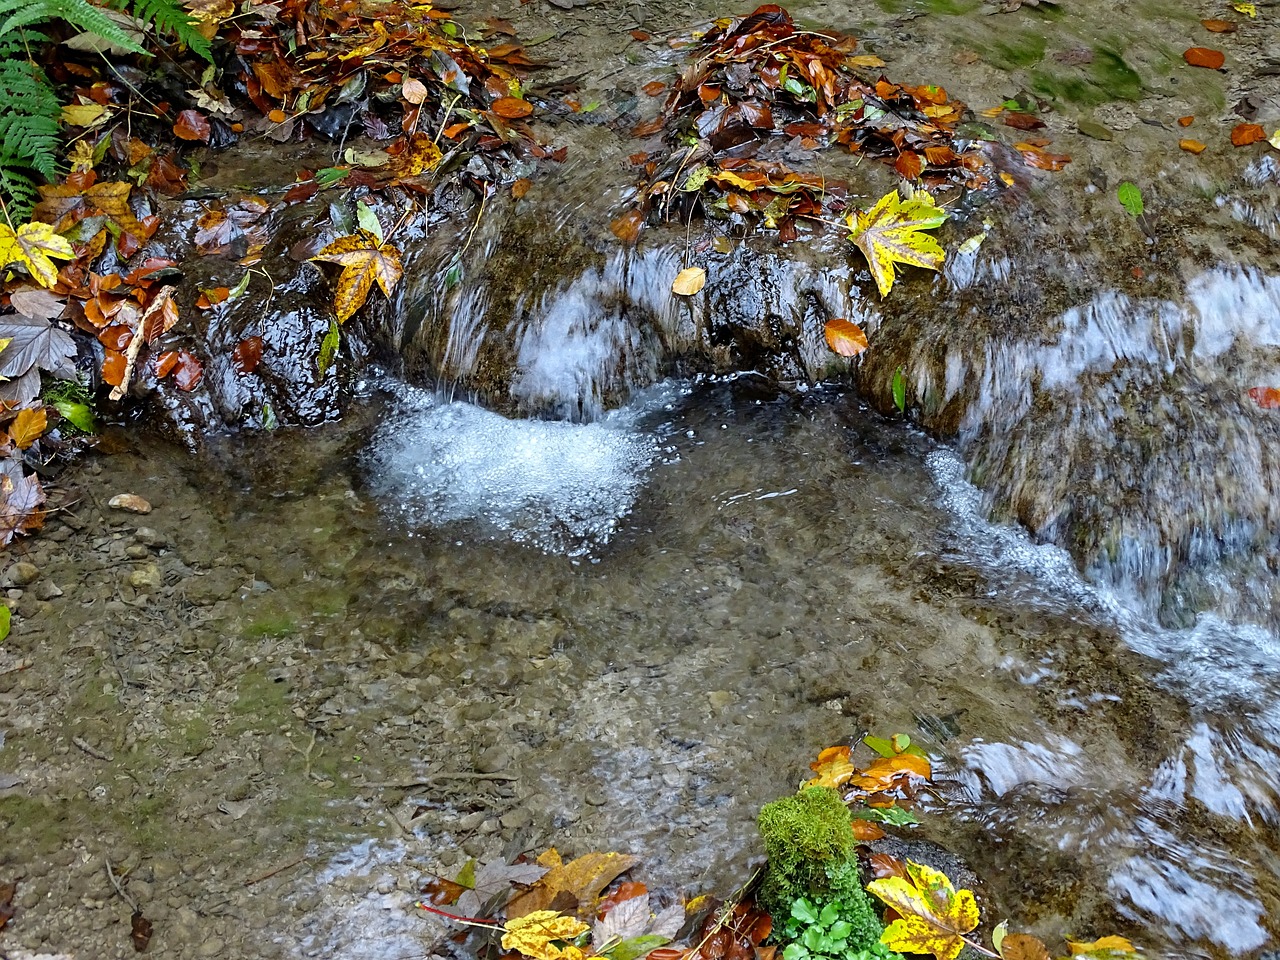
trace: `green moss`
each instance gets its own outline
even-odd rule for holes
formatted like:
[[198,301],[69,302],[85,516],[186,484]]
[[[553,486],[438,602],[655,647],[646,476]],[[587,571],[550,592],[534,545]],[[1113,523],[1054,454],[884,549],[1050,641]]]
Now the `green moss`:
[[802,898],[825,900],[830,894],[834,877],[848,878],[850,866],[856,877],[855,846],[849,812],[837,791],[824,787],[809,787],[792,796],[764,805],[757,822],[765,845],[768,864],[758,900],[778,921],[789,917],[793,901]]
[[297,625],[292,617],[284,614],[275,614],[263,617],[246,626],[242,632],[244,637],[251,639],[259,639],[269,637],[285,637],[294,634],[297,630]]
[[1010,42],[996,42],[991,49],[987,58],[995,66],[1009,70],[1031,66],[1042,61],[1046,51],[1047,41],[1043,33],[1025,33],[1011,38]]
[[956,16],[972,12],[982,6],[982,0],[917,0],[917,5],[925,11],[932,14]]

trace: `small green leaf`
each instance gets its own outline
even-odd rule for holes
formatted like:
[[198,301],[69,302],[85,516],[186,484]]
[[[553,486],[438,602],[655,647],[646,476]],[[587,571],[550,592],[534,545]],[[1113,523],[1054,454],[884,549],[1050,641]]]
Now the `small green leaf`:
[[910,826],[920,823],[919,819],[909,812],[897,806],[888,808],[882,808],[860,807],[853,810],[851,814],[852,819],[864,820],[873,822],[889,824],[895,826]]
[[1141,192],[1137,186],[1131,182],[1125,181],[1119,185],[1117,192],[1118,200],[1130,215],[1136,218],[1144,213],[1144,202]]
[[333,185],[346,178],[350,172],[349,168],[337,167],[323,168],[316,172],[314,178],[319,187],[326,188]]
[[7,638],[10,632],[11,626],[11,609],[6,605],[0,604],[0,642]]
[[797,942],[792,942],[785,947],[782,954],[784,960],[805,960],[810,955],[801,943]]
[[336,320],[331,319],[329,330],[321,344],[318,360],[318,370],[320,378],[324,378],[333,362],[340,345],[340,330]]
[[[885,738],[870,736],[863,737],[863,743],[882,757],[890,759],[896,755],[891,741]],[[895,389],[895,404],[896,402],[896,387]]]
[[821,929],[812,925],[806,930],[801,939],[801,943],[810,951],[816,953],[822,952],[822,948],[823,938]]
[[[670,942],[669,938],[656,935],[643,935],[623,941],[604,954],[614,960],[637,960],[663,945]],[[583,936],[589,938],[590,930]]]
[[821,912],[818,919],[818,923],[824,927],[829,927],[839,918],[839,905],[835,902],[829,902]]
[[276,429],[278,425],[277,419],[270,402],[264,402],[261,413],[261,418],[262,428],[267,431],[272,431]]
[[384,242],[382,225],[375,213],[363,200],[357,203],[357,220],[360,227],[375,236],[379,244]]
[[1001,946],[1008,932],[1008,928],[1009,924],[1008,920],[1004,920],[992,931],[992,944],[997,953],[1001,953]]
[[849,921],[843,920],[838,920],[832,924],[828,933],[829,937],[834,940],[846,940],[852,931],[852,925]]
[[814,905],[805,899],[801,898],[793,902],[791,910],[791,915],[795,919],[808,924],[816,923],[818,920],[818,914]]
[[94,418],[91,410],[86,404],[67,401],[58,401],[51,404],[61,415],[77,429],[85,433],[92,433],[95,428]]
[[240,281],[229,291],[228,299],[235,299],[244,293],[247,289],[252,275],[252,271],[247,271]]
[[468,889],[474,889],[476,881],[476,861],[470,858],[454,879],[455,883]]
[[905,379],[902,368],[900,366],[895,372],[892,382],[892,392],[894,403],[900,413],[905,413],[906,397],[906,388]]

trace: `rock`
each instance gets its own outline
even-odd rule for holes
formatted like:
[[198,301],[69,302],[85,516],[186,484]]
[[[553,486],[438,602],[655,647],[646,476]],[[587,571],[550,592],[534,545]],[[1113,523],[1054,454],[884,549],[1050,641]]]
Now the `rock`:
[[518,807],[501,816],[502,827],[508,830],[516,830],[526,826],[532,822],[532,815],[528,809],[524,807]]
[[483,774],[491,774],[504,770],[511,762],[511,756],[503,746],[493,746],[480,754],[475,763],[476,771]]
[[461,715],[462,719],[469,722],[476,722],[489,719],[496,711],[496,705],[491,702],[485,701],[481,701],[469,704],[461,710]]
[[477,829],[483,823],[486,818],[484,812],[472,812],[457,820],[457,828],[462,831],[469,831]]
[[152,528],[143,526],[136,529],[134,533],[134,539],[139,543],[152,548],[161,548],[167,546],[168,542],[167,538],[156,530]]
[[140,560],[149,557],[149,549],[144,545],[134,543],[125,548],[125,554],[129,559]]
[[156,589],[163,585],[163,576],[158,565],[153,562],[132,571],[127,579],[130,585],[139,590]]
[[583,799],[588,805],[595,806],[604,806],[607,802],[607,797],[603,790],[598,787],[589,787],[586,792]]
[[18,561],[9,568],[8,577],[11,583],[17,587],[24,587],[33,583],[39,578],[40,572],[36,565],[26,561]]
[[149,514],[152,510],[152,505],[145,499],[135,494],[126,493],[116,495],[110,499],[108,505],[114,509],[139,514]]
[[63,591],[51,580],[45,579],[34,588],[34,593],[38,600],[46,601],[63,596]]

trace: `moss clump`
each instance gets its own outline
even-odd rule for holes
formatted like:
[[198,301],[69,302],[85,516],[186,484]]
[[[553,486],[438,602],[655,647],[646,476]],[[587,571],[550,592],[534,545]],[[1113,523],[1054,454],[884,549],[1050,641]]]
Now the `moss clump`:
[[808,787],[793,796],[772,802],[762,808],[758,821],[768,859],[765,877],[757,900],[776,919],[784,922],[790,915],[793,902],[801,898],[826,901],[831,896],[833,880],[846,887],[854,877],[852,885],[858,889],[854,838],[848,809],[836,791],[826,787]]

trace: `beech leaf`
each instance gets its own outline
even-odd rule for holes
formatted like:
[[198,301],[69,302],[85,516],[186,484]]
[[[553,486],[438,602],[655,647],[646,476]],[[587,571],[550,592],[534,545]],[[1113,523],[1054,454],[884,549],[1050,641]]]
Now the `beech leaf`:
[[947,220],[949,214],[937,206],[928,191],[918,190],[910,200],[903,201],[896,191],[886,194],[869,211],[850,214],[846,221],[850,229],[849,238],[865,255],[882,297],[887,295],[895,282],[894,263],[901,263],[938,271],[946,257],[937,240],[921,231],[938,228]]
[[702,290],[706,281],[705,269],[698,267],[690,267],[679,272],[672,285],[672,293],[683,296],[693,296]]
[[831,350],[844,357],[853,357],[865,351],[869,345],[866,333],[856,324],[844,318],[832,318],[826,322],[824,329],[825,339]]

